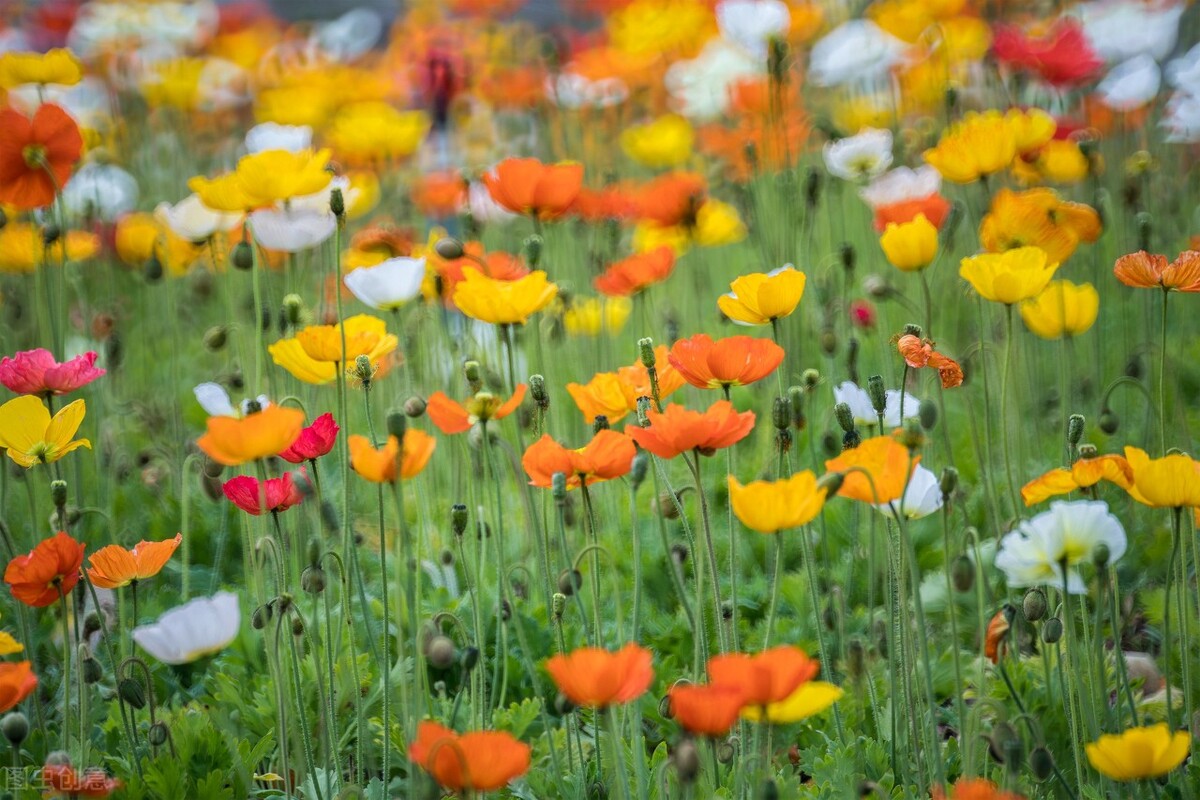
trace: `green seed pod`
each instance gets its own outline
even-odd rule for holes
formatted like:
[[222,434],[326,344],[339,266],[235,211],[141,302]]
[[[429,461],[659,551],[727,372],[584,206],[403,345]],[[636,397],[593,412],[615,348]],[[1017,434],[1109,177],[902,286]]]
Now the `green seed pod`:
[[230,263],[236,269],[243,271],[247,271],[253,268],[254,262],[254,257],[252,247],[247,241],[239,241],[233,248],[230,254]]
[[936,426],[938,419],[938,408],[935,402],[929,399],[922,399],[918,405],[918,417],[921,427],[925,430],[931,430]]
[[882,377],[879,375],[872,375],[868,377],[867,392],[873,408],[877,414],[882,414],[886,407],[886,391]]
[[552,612],[553,618],[557,621],[561,621],[565,608],[567,600],[567,596],[561,592],[557,592],[552,595]]
[[146,698],[145,691],[141,683],[137,679],[131,678],[125,678],[119,681],[117,688],[119,697],[128,705],[137,710],[143,709],[146,705]]
[[567,489],[565,473],[557,472],[552,475],[552,496],[555,502],[560,505],[565,503]]
[[27,718],[20,712],[9,712],[0,721],[0,731],[13,747],[17,748],[27,738],[30,726]]
[[457,536],[461,537],[465,532],[468,522],[468,510],[465,504],[457,503],[451,506],[451,524],[453,533]]
[[976,574],[975,565],[969,557],[964,554],[958,556],[951,564],[951,577],[953,586],[958,592],[963,593],[971,591],[974,585]]
[[1048,602],[1045,594],[1040,588],[1033,588],[1025,593],[1022,606],[1025,618],[1031,622],[1038,622],[1044,618],[1048,608]]
[[1068,420],[1067,433],[1067,438],[1070,445],[1078,445],[1082,438],[1084,432],[1085,420],[1085,416],[1078,414],[1072,414]]
[[1055,644],[1062,638],[1064,627],[1062,621],[1056,617],[1051,617],[1044,622],[1042,626],[1042,641],[1048,644]]
[[1105,570],[1110,562],[1111,554],[1111,550],[1107,544],[1101,543],[1096,546],[1093,552],[1093,562],[1096,568],[1101,571]]
[[853,432],[855,428],[855,422],[852,411],[848,403],[840,402],[835,405],[834,410],[835,418],[842,430],[847,433]]

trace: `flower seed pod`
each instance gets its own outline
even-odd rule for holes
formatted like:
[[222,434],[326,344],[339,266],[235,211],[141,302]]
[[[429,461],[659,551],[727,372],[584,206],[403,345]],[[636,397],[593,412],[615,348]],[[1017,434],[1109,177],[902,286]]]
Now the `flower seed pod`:
[[0,731],[14,748],[18,748],[28,736],[29,730],[29,723],[25,715],[17,711],[6,714],[0,721]]
[[465,253],[463,245],[459,240],[451,237],[443,237],[436,242],[434,246],[434,250],[439,257],[446,260],[455,260],[463,257]]
[[918,405],[918,417],[921,427],[926,431],[931,430],[936,426],[938,419],[938,408],[935,402],[929,399],[922,399]]
[[654,351],[653,338],[645,337],[638,340],[639,358],[643,366],[647,369],[655,368],[656,364],[656,357]]
[[951,578],[953,586],[958,592],[963,593],[971,591],[974,585],[976,574],[975,566],[971,559],[965,554],[960,554],[951,564]]
[[452,505],[450,514],[452,530],[456,536],[461,537],[464,533],[466,529],[468,521],[468,510],[465,504],[457,503]]
[[310,594],[319,594],[325,590],[327,581],[324,570],[318,566],[314,565],[310,565],[303,570],[301,578],[301,586],[303,591]]
[[1067,433],[1067,438],[1070,445],[1078,445],[1082,438],[1084,432],[1085,420],[1085,416],[1078,414],[1072,414],[1068,420]]
[[1024,595],[1022,607],[1025,618],[1031,622],[1038,622],[1044,618],[1048,608],[1048,602],[1045,594],[1040,588],[1032,588]]
[[867,392],[873,408],[878,415],[884,413],[886,406],[886,391],[883,379],[881,375],[872,375],[868,377]]
[[561,572],[557,580],[558,592],[568,597],[573,596],[576,591],[582,586],[582,575],[578,570],[572,569]]
[[1048,644],[1055,644],[1062,638],[1064,627],[1062,621],[1057,617],[1051,617],[1044,622],[1042,626],[1042,641]]
[[291,631],[294,637],[302,637],[305,629],[303,619],[298,616],[294,616],[291,622]]
[[557,592],[552,595],[552,613],[554,621],[561,621],[567,601],[567,596],[561,592]]
[[386,419],[386,426],[388,435],[396,437],[399,441],[403,442],[407,428],[407,417],[403,411],[399,411],[393,410],[388,413]]
[[610,424],[607,415],[601,414],[597,414],[594,418],[592,423],[593,435],[601,431],[610,429]]
[[449,637],[440,634],[431,637],[425,647],[425,656],[429,664],[438,669],[448,669],[456,662],[458,653],[455,644]]
[[203,343],[206,349],[213,352],[217,352],[224,348],[228,337],[228,327],[221,325],[215,325],[206,330],[203,336]]
[[145,691],[141,683],[137,679],[128,677],[119,681],[117,687],[119,697],[128,705],[135,710],[140,710],[146,707],[146,698]]
[[247,241],[239,241],[232,249],[229,257],[231,265],[236,269],[243,271],[247,271],[253,268],[254,262],[254,257],[252,247]]
[[781,397],[775,397],[772,408],[772,423],[777,430],[786,430],[790,424],[791,418],[790,402],[788,397],[785,396]]
[[1055,768],[1055,761],[1051,752],[1043,745],[1038,745],[1030,751],[1029,758],[1029,762],[1030,770],[1038,781],[1044,781],[1049,779],[1053,775]]
[[637,397],[636,404],[636,410],[638,425],[643,428],[650,427],[650,422],[648,415],[651,409],[651,405],[652,401],[650,397],[645,396]]
[[700,760],[697,748],[693,740],[689,738],[680,741],[671,752],[670,759],[676,771],[680,783],[684,785],[690,785],[698,776],[700,769]]

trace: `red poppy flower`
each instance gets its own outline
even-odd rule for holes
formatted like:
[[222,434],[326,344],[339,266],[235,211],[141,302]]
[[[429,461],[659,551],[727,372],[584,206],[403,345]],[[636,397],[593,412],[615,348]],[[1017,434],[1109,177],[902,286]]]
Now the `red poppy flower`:
[[287,448],[279,453],[279,457],[293,464],[298,464],[316,459],[329,453],[333,447],[340,429],[331,413],[325,413],[315,419],[313,423],[302,430],[296,440]]
[[256,517],[262,513],[261,504],[265,493],[266,509],[276,514],[300,503],[303,498],[290,473],[286,472],[282,477],[267,479],[264,487],[257,478],[245,475],[236,477],[224,483],[222,488],[226,497],[240,509]]
[[933,343],[908,333],[897,340],[898,351],[905,359],[907,365],[912,368],[930,367],[938,370],[943,388],[953,388],[961,385],[964,375],[960,365],[955,361],[933,349]]
[[873,329],[876,323],[877,313],[874,305],[866,300],[859,299],[851,302],[849,308],[850,321],[855,326],[864,329],[869,330]]
[[670,459],[682,453],[694,451],[707,455],[736,443],[747,436],[754,425],[755,415],[751,411],[737,412],[729,401],[720,400],[704,412],[692,411],[673,403],[661,413],[651,410],[648,414],[650,425],[645,428],[631,425],[626,428],[626,434],[640,446],[661,458]]
[[607,429],[598,431],[586,446],[574,450],[564,447],[547,434],[527,448],[522,459],[522,465],[529,477],[531,485],[546,488],[551,488],[554,474],[559,473],[566,475],[568,489],[574,489],[584,483],[589,485],[623,476],[630,471],[636,452],[633,442],[626,436],[614,430]]
[[37,676],[33,673],[31,662],[27,661],[20,662],[8,662],[0,663],[0,713],[6,712],[13,708],[23,700],[36,688],[38,681]]
[[554,656],[547,661],[546,667],[559,690],[577,705],[599,708],[626,703],[638,698],[650,688],[654,675],[650,651],[634,643],[628,643],[616,653],[597,648],[584,647],[567,654]]
[[984,778],[972,778],[964,777],[958,779],[951,788],[949,795],[939,786],[934,786],[931,792],[931,800],[1025,800],[1024,796],[1003,790],[993,782]]
[[518,384],[512,396],[505,401],[487,392],[479,392],[463,404],[457,403],[440,391],[430,396],[427,401],[426,412],[437,427],[445,434],[454,434],[467,431],[476,423],[502,419],[517,409],[525,396],[527,389],[526,384]]
[[656,283],[663,281],[672,273],[675,263],[675,254],[671,247],[663,246],[641,254],[637,254],[611,264],[605,272],[594,279],[593,284],[598,291],[610,297],[633,295]]
[[42,779],[49,786],[53,793],[72,798],[106,798],[122,785],[120,781],[109,776],[99,769],[88,769],[79,774],[68,764],[46,764],[42,770]]
[[890,222],[899,225],[913,220],[920,214],[924,214],[927,220],[939,229],[950,211],[951,204],[943,197],[936,192],[923,198],[907,200],[880,206],[875,208],[874,225],[877,231],[884,232]]
[[0,383],[17,394],[60,395],[76,390],[106,374],[106,370],[94,367],[97,356],[96,352],[90,351],[60,364],[49,351],[39,348],[34,350],[17,352],[14,356],[0,358]]
[[417,739],[409,745],[409,758],[427,772],[443,788],[457,792],[466,790],[483,792],[501,789],[512,780],[528,772],[532,749],[506,732],[482,731],[459,734],[450,729],[431,721],[423,721],[418,724]]
[[819,671],[819,664],[798,648],[791,646],[779,646],[754,655],[732,653],[713,657],[709,660],[708,667],[711,684],[718,686],[731,686],[742,692],[744,704],[763,707],[786,699],[802,684],[816,677]]
[[68,182],[73,167],[82,153],[83,140],[75,121],[58,105],[42,104],[31,119],[11,107],[0,111],[0,202],[25,210],[47,206],[54,200],[56,193]]
[[687,339],[677,341],[670,350],[668,360],[691,385],[701,388],[722,388],[753,383],[768,375],[782,363],[785,350],[772,341],[740,335],[728,337],[715,341],[706,334],[697,334]]
[[42,541],[29,553],[12,559],[5,570],[4,581],[10,585],[13,597],[31,607],[44,607],[50,605],[70,592],[78,581],[86,547],[63,531],[53,536]]
[[693,734],[715,737],[725,736],[737,720],[739,714],[745,703],[745,694],[740,687],[732,685],[695,685],[682,684],[672,687],[669,693],[671,714],[681,727]]
[[414,184],[411,191],[412,200],[415,207],[428,217],[448,217],[458,213],[467,197],[467,183],[459,172],[455,171],[431,173],[420,177]]
[[1045,36],[1036,38],[1027,35],[1017,27],[997,26],[993,40],[993,51],[999,61],[1037,74],[1050,84],[1061,86],[1085,82],[1094,76],[1105,64],[1091,47],[1079,22],[1073,18],[1065,17],[1059,20]]
[[571,162],[544,164],[536,158],[507,158],[483,176],[484,183],[495,202],[515,213],[530,215],[542,219],[551,219],[561,215],[570,208],[582,186],[583,174],[583,164]]

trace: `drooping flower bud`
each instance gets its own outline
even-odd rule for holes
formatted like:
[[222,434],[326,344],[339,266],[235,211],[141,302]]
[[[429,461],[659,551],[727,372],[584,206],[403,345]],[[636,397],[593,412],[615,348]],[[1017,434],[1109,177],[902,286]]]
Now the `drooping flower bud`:
[[1064,627],[1062,621],[1057,617],[1051,617],[1045,621],[1042,626],[1042,641],[1048,644],[1055,644],[1062,638]]
[[19,711],[7,713],[0,722],[0,731],[14,748],[18,748],[28,736],[29,730],[29,723],[27,717]]
[[958,592],[963,593],[969,592],[973,588],[976,577],[976,570],[973,562],[966,554],[960,554],[951,564],[951,580],[954,587]]
[[938,418],[938,408],[935,402],[927,398],[920,401],[918,405],[918,419],[923,430],[932,430],[936,425]]

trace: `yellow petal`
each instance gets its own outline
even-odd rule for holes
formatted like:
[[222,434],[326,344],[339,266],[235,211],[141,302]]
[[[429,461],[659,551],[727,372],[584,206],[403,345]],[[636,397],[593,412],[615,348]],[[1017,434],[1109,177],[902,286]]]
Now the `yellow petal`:
[[0,631],[0,656],[4,656],[13,654],[24,651],[24,646],[8,633],[4,631]]
[[51,421],[49,413],[41,400],[34,395],[22,395],[0,406],[0,446],[9,448],[10,456],[15,451],[26,453],[43,440]]
[[84,399],[79,399],[63,407],[54,417],[46,428],[44,438],[46,442],[57,448],[63,448],[70,442],[82,423],[86,410]]

